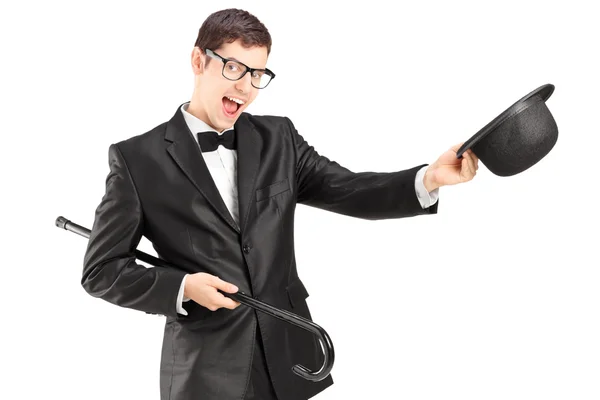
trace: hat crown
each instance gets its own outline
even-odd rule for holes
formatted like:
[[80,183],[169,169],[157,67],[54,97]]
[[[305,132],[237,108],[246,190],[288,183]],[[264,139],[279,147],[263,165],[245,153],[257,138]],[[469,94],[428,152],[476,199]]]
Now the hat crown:
[[522,98],[489,123],[462,145],[457,154],[457,158],[470,147],[484,165],[493,173],[499,176],[511,176],[524,171],[537,163],[551,151],[557,141],[558,135],[558,128],[555,120],[545,102],[554,91],[554,85],[548,84],[539,87]]

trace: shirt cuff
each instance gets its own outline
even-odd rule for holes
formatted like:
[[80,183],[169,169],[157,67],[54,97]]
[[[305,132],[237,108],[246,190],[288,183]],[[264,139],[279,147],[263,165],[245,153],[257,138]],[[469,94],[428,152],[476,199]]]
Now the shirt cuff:
[[423,182],[424,176],[428,166],[424,166],[417,172],[415,180],[415,189],[417,197],[422,208],[425,209],[433,205],[437,202],[439,195],[439,187],[429,192],[426,189]]
[[184,291],[185,284],[188,274],[186,274],[182,280],[182,282],[178,294],[176,306],[177,313],[184,315],[188,315],[187,311],[183,308],[183,302],[191,300],[183,295]]

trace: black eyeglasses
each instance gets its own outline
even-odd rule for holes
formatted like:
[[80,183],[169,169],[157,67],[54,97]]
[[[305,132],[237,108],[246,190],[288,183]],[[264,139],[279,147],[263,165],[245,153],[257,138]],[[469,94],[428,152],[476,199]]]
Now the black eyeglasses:
[[238,61],[222,57],[210,49],[205,49],[205,53],[212,58],[221,60],[223,64],[222,74],[226,79],[234,81],[241,79],[246,73],[250,72],[252,86],[259,89],[265,88],[276,75],[268,69],[261,69],[251,68],[244,64]]

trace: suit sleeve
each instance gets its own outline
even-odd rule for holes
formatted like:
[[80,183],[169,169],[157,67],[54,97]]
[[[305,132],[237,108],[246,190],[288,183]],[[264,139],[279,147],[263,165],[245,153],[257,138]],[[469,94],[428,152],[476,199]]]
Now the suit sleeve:
[[109,149],[109,162],[110,170],[106,180],[106,191],[95,213],[95,218],[84,258],[83,273],[81,283],[86,292],[95,297],[100,298],[116,305],[156,314],[176,317],[176,302],[184,272],[162,267],[146,267],[136,263],[135,251],[141,239],[143,230],[143,214],[140,200],[124,158],[117,144],[112,144]]
[[321,155],[298,133],[290,120],[286,118],[291,132],[296,154],[296,168],[297,202],[329,211],[358,218],[373,220],[409,217],[424,214],[436,214],[438,202],[430,207],[424,209],[419,202],[415,189],[415,179],[417,173],[426,163],[409,169],[395,172],[353,172],[326,157]]

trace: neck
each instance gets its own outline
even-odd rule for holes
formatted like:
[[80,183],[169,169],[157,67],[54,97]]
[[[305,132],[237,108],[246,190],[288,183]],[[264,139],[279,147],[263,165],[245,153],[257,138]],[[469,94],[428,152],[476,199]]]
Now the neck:
[[206,113],[198,101],[192,97],[188,106],[187,111],[190,114],[201,120],[207,124],[214,129],[218,131],[223,132],[214,126],[209,119]]

